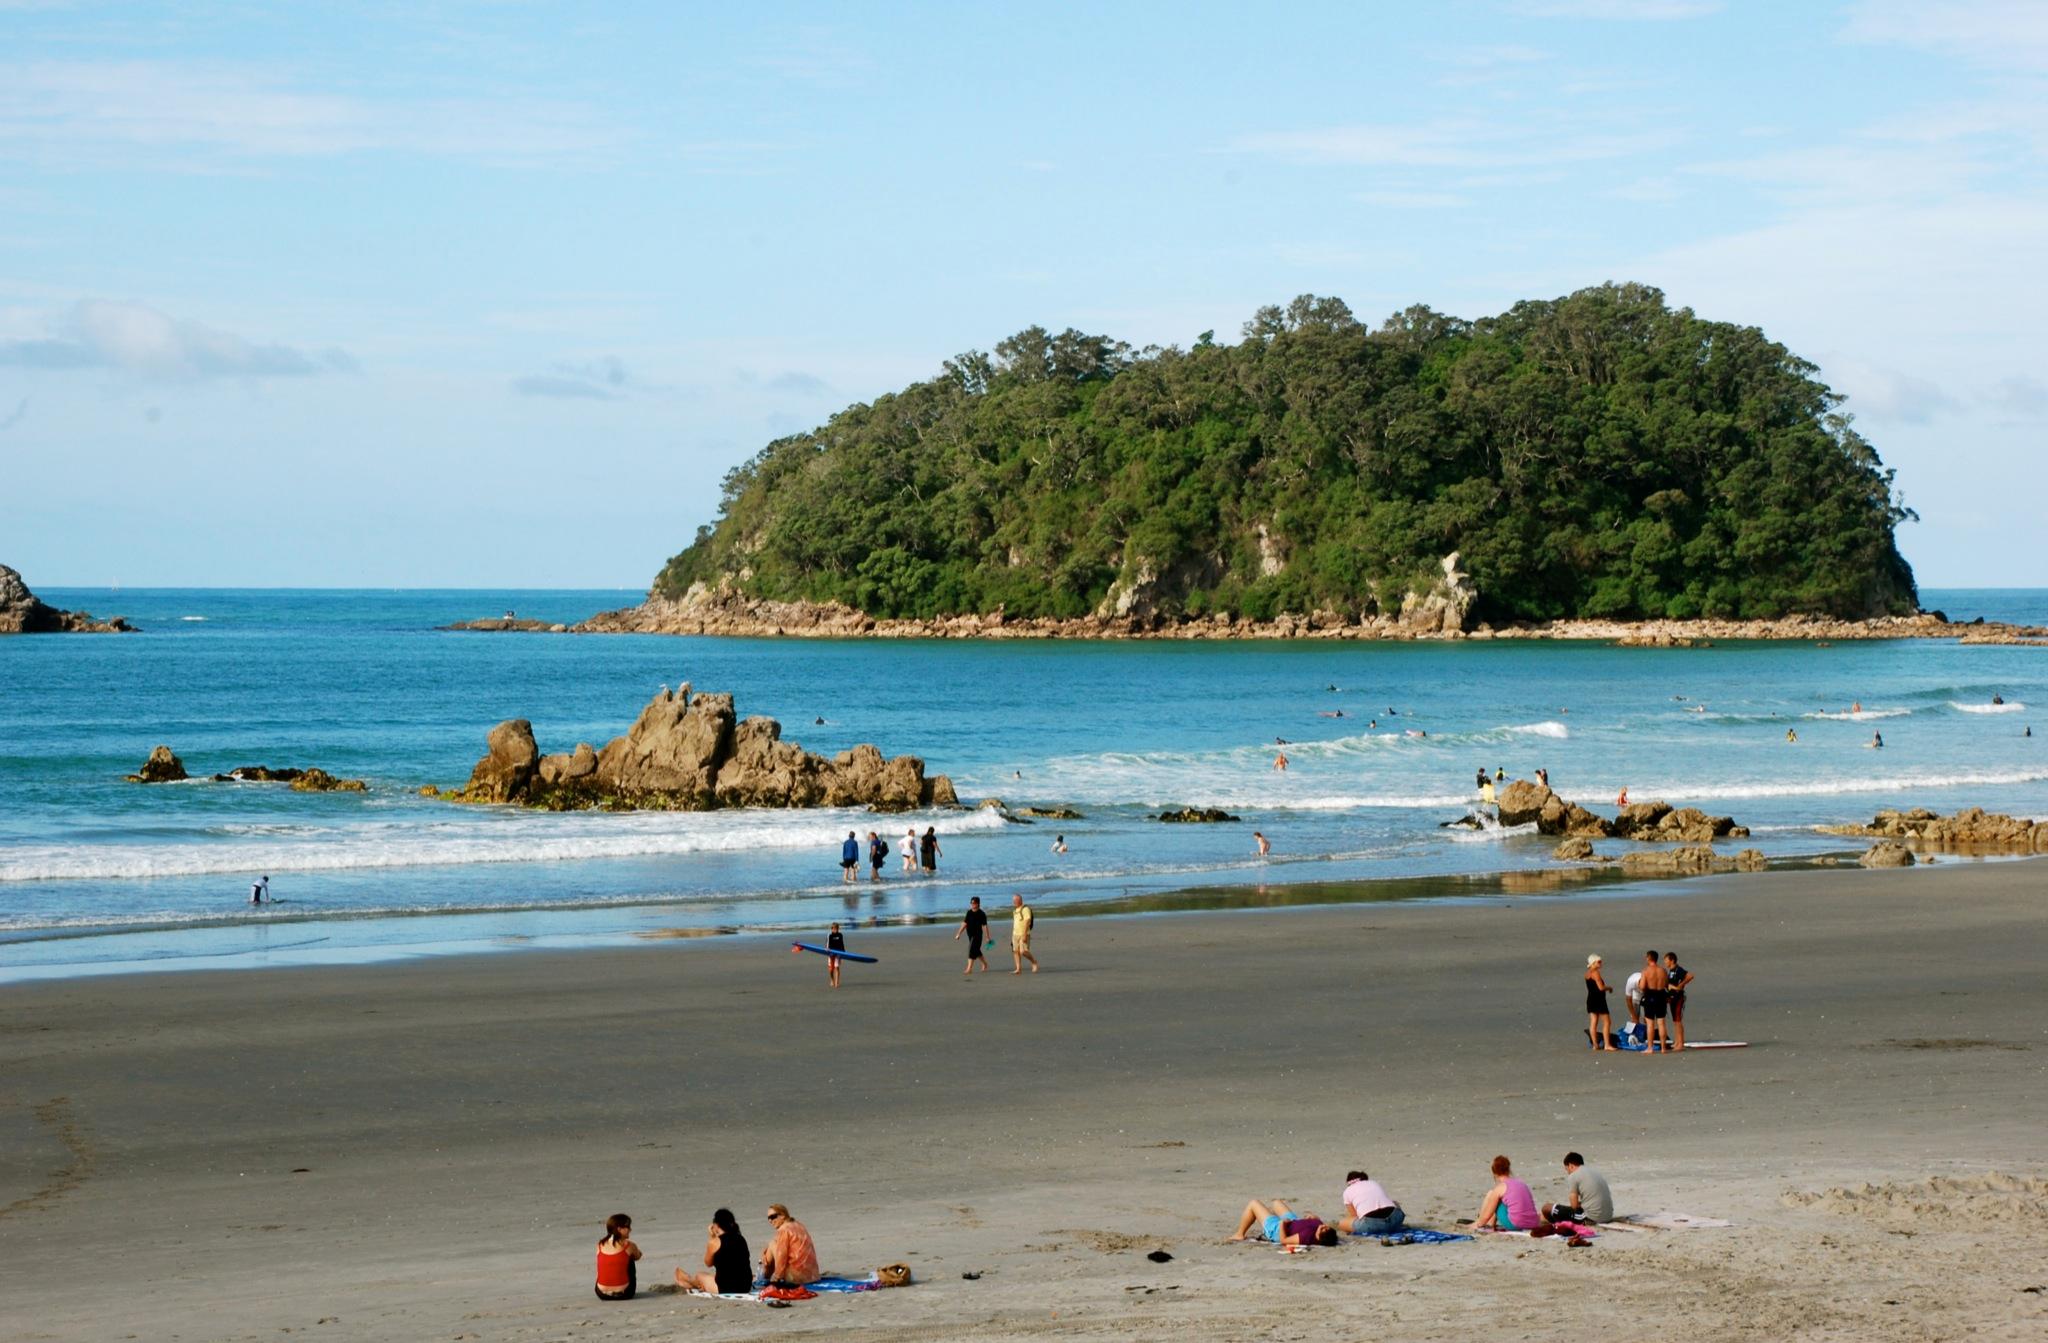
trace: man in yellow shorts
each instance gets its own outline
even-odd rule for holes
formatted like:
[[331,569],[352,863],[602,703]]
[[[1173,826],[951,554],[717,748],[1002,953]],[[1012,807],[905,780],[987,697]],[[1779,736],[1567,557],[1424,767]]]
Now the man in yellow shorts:
[[1033,973],[1038,973],[1039,965],[1031,950],[1031,936],[1035,917],[1031,908],[1025,903],[1021,894],[1015,894],[1013,898],[1011,937],[1013,960],[1013,974],[1021,974],[1024,961],[1029,960]]

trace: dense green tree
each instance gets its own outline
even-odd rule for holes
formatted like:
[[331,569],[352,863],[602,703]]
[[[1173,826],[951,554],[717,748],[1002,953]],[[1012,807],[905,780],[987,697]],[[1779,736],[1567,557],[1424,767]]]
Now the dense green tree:
[[1611,283],[1469,323],[1416,305],[1370,330],[1340,300],[1310,296],[1258,310],[1233,346],[1204,333],[1191,348],[1134,350],[1106,337],[1034,328],[947,362],[940,377],[844,410],[814,431],[776,440],[724,479],[720,518],[657,576],[659,594],[723,580],[759,597],[845,602],[881,617],[1006,610],[1013,615],[1077,616],[1096,609],[1117,585],[1147,580],[1165,613],[1374,612],[1458,549],[1488,618],[1870,615],[1911,610],[1917,594],[1893,533],[1912,514],[1897,501],[1892,477],[1811,366],[1753,328],[1702,320],[1647,286]]

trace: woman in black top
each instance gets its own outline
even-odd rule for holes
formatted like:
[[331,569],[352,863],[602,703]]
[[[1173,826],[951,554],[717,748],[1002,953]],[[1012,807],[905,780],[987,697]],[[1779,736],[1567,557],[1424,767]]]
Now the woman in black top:
[[1586,1009],[1589,1015],[1589,1038],[1596,1050],[1610,1049],[1611,1018],[1606,997],[1611,990],[1602,973],[1602,958],[1596,954],[1588,957],[1584,980],[1586,992]]
[[928,826],[921,839],[921,865],[925,875],[935,874],[937,858],[941,855],[934,827]]
[[681,1267],[676,1270],[676,1281],[683,1291],[711,1294],[746,1294],[753,1290],[753,1266],[748,1245],[731,1211],[722,1207],[715,1211],[707,1232],[707,1245],[703,1260],[706,1272],[691,1274]]

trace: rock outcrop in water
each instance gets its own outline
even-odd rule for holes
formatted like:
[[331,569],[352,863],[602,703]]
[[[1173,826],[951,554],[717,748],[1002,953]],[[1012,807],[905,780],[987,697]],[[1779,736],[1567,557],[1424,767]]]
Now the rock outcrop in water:
[[1153,818],[1160,822],[1175,823],[1228,823],[1240,821],[1240,817],[1219,808],[1201,808],[1185,807],[1164,811]]
[[1542,784],[1517,779],[1502,787],[1497,798],[1498,819],[1503,826],[1536,825],[1541,834],[1569,838],[1622,838],[1642,841],[1703,845],[1721,838],[1746,837],[1750,832],[1729,817],[1710,816],[1694,808],[1674,808],[1662,801],[1629,804],[1610,820],[1562,798]]
[[518,804],[555,810],[704,810],[735,807],[861,806],[882,812],[959,803],[947,776],[925,777],[923,760],[913,756],[886,758],[874,745],[862,744],[829,760],[781,738],[781,724],[765,716],[736,721],[731,693],[693,694],[687,682],[675,693],[664,691],[648,703],[627,733],[597,750],[585,742],[570,753],[541,755],[528,720],[508,720],[490,731],[486,752],[464,787],[442,794],[454,800]]
[[137,771],[127,776],[127,781],[142,783],[176,782],[185,780],[189,777],[183,763],[168,746],[160,744],[153,749],[149,757]]
[[1946,817],[1927,809],[1880,811],[1869,825],[1849,825],[1822,827],[1828,833],[1889,839],[1923,849],[2033,853],[2048,853],[2048,825],[1971,807]]
[[0,635],[67,632],[108,633],[136,632],[134,628],[121,616],[101,622],[86,612],[67,612],[44,603],[29,590],[19,573],[8,566],[0,565]]
[[[366,792],[368,786],[364,780],[339,778],[320,768],[275,768],[259,765],[251,765],[212,775],[212,782],[275,782],[288,784],[294,792]],[[129,782],[154,783],[185,781],[189,777],[185,766],[167,745],[158,745],[137,772],[125,776]]]

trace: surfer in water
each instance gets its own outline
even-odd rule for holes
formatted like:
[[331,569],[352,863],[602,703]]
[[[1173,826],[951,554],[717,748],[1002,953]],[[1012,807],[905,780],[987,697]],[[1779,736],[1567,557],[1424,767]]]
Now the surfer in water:
[[1798,740],[1796,729],[1788,728],[1785,740],[1789,743],[1796,744]]
[[1874,732],[1872,739],[1868,744],[1868,748],[1873,749],[1882,749],[1884,744],[1881,732]]
[[2005,702],[2002,697],[2002,694],[1994,693],[1991,700],[1992,706],[2002,706]]

